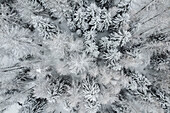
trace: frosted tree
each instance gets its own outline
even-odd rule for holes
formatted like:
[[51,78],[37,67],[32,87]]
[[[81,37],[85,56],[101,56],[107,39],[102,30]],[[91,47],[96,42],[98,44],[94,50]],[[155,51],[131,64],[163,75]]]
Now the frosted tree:
[[170,70],[170,26],[170,4],[170,0],[1,0],[0,3],[0,112],[3,113],[141,113],[146,113],[150,112],[155,113],[170,113]]

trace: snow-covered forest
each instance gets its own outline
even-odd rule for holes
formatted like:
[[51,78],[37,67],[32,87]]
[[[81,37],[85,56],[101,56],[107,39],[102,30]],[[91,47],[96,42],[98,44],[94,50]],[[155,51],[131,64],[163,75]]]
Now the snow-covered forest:
[[0,113],[170,113],[170,0],[0,0]]

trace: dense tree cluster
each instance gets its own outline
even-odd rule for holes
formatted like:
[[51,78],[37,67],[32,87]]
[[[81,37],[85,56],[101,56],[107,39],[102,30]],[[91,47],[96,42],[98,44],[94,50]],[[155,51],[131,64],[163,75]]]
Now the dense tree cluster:
[[170,113],[170,22],[170,0],[2,0],[0,3],[0,113]]

